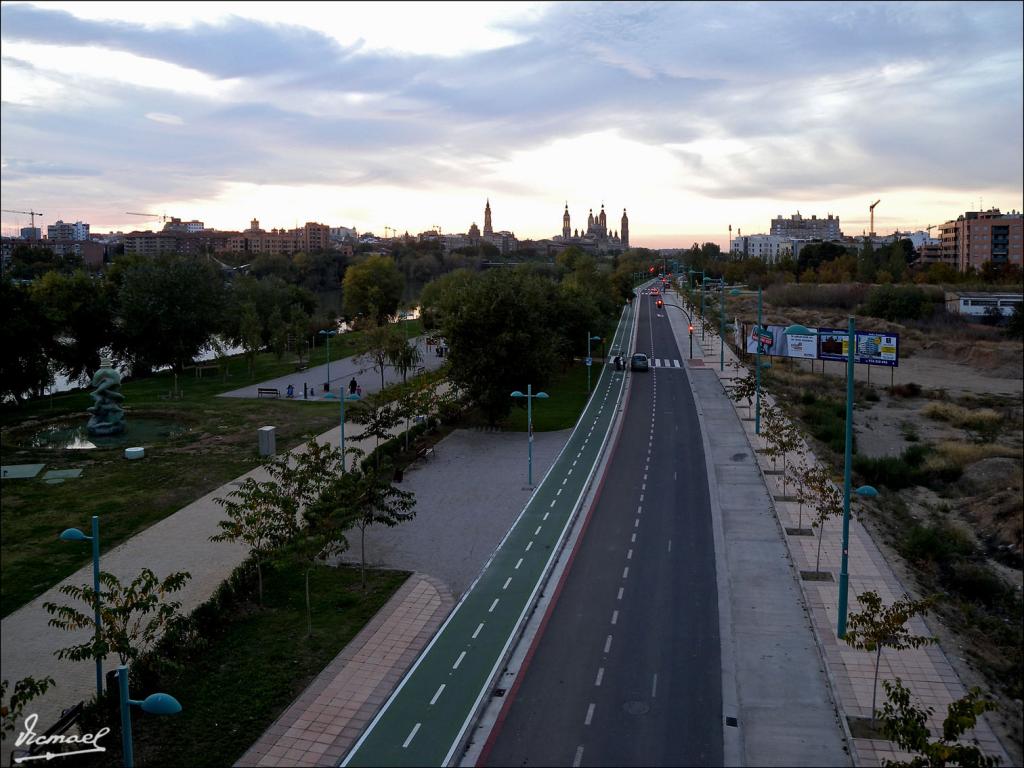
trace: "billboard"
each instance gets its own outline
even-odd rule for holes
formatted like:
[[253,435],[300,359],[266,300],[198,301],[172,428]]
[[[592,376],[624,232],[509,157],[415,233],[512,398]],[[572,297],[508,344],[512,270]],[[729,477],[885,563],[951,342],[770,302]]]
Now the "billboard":
[[[898,334],[886,334],[870,331],[855,331],[855,340],[854,363],[891,367],[898,367],[899,338]],[[818,337],[819,345],[818,355],[819,359],[845,362],[847,357],[848,331],[841,329],[821,329]]]
[[756,324],[745,333],[745,349],[748,353],[755,354],[757,350],[758,339],[761,341],[761,354],[806,359],[815,359],[817,355],[817,346],[816,337],[813,333],[797,335],[784,335],[784,326],[763,326],[758,334]]

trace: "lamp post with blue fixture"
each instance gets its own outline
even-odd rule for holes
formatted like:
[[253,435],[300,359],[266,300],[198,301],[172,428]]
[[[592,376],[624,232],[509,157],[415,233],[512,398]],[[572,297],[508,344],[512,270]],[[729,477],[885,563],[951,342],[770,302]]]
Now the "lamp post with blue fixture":
[[134,768],[133,745],[131,723],[130,706],[137,706],[145,712],[158,715],[169,715],[179,713],[182,709],[180,703],[172,696],[162,693],[151,694],[143,700],[134,700],[129,697],[128,666],[120,665],[117,672],[119,689],[123,758],[125,768]]
[[512,392],[510,397],[517,398],[527,398],[528,418],[528,484],[532,489],[532,446],[533,438],[532,415],[532,401],[534,398],[541,399],[548,399],[549,396],[544,392],[532,393],[532,385],[528,385],[528,392],[525,394],[518,390]]
[[[64,541],[90,541],[92,545],[94,599],[94,614],[95,632],[97,648],[100,646],[102,631],[99,556],[99,516],[92,516],[92,535],[88,536],[76,528],[70,528],[63,531],[58,537]],[[95,660],[97,698],[102,697],[103,689],[103,664],[102,659],[98,654]]]
[[318,334],[327,337],[326,349],[327,359],[327,376],[324,391],[329,393],[330,389],[330,364],[331,360],[330,351],[330,338],[338,334],[336,330],[320,330]]

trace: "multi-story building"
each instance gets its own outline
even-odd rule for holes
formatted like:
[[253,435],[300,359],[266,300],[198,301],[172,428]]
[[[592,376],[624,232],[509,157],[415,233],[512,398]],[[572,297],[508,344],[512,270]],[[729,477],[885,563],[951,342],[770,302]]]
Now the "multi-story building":
[[89,224],[79,221],[72,224],[59,220],[54,224],[47,226],[47,239],[52,240],[78,240],[80,241],[89,239]]
[[220,253],[230,250],[229,243],[234,233],[206,231],[199,233],[191,233],[182,230],[157,232],[147,231],[133,231],[124,236],[125,253],[146,256],[155,256],[165,254],[189,254]]
[[775,263],[782,259],[793,255],[794,245],[794,238],[776,235],[755,234],[746,236],[740,235],[732,240],[732,253],[740,254],[745,258],[756,258],[769,263]]
[[985,263],[1022,265],[1022,235],[1024,220],[1021,213],[1015,211],[1005,214],[994,208],[987,211],[968,211],[940,227],[941,255],[942,261],[953,264],[961,273],[971,267],[978,269]]
[[827,218],[819,219],[814,214],[809,218],[803,218],[799,211],[787,220],[780,215],[771,220],[770,234],[788,238],[815,239],[827,241],[836,240],[842,237],[839,217],[828,214]]
[[24,227],[20,229],[20,237],[24,240],[37,241],[41,239],[41,228],[37,227]]
[[607,216],[602,203],[600,212],[595,216],[592,209],[589,210],[586,230],[572,228],[567,202],[563,212],[561,236],[555,236],[552,240],[566,247],[571,245],[576,246],[589,253],[604,253],[629,249],[629,219],[624,208],[619,231],[609,229]]

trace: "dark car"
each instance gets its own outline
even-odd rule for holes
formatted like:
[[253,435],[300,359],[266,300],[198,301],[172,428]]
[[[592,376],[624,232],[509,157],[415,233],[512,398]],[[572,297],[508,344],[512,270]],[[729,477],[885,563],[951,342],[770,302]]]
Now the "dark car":
[[632,371],[649,371],[649,362],[646,355],[638,353],[633,355],[631,359],[630,366]]

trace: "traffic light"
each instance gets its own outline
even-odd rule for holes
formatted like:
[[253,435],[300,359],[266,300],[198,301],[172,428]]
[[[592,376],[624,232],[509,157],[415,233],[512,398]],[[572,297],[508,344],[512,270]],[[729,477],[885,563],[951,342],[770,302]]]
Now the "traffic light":
[[662,308],[664,304],[663,305],[663,300],[659,299],[658,299],[656,303],[656,305],[658,308]]
[[655,269],[654,265],[649,268],[649,272],[652,273],[654,273]]
[[694,329],[693,325],[691,322],[688,327],[689,333],[692,336]]

